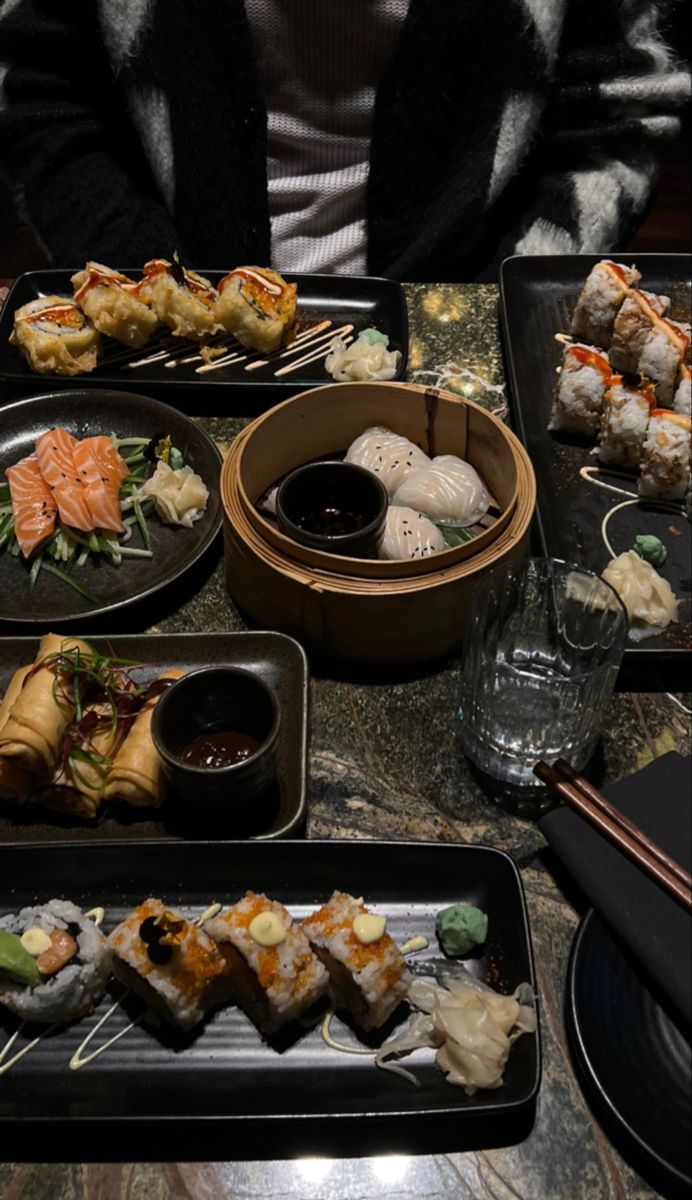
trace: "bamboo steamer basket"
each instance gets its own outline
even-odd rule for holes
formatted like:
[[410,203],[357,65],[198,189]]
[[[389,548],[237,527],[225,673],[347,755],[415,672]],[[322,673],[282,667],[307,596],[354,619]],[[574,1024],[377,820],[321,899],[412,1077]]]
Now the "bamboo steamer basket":
[[503,563],[520,561],[527,554],[530,525],[535,506],[536,486],[531,463],[514,435],[507,428],[503,431],[517,457],[517,504],[496,539],[470,558],[410,578],[376,579],[346,574],[333,569],[340,558],[328,556],[332,570],[319,570],[284,554],[271,542],[263,538],[248,516],[238,488],[233,486],[238,458],[245,451],[256,425],[255,421],[239,436],[221,472],[227,588],[239,607],[262,627],[280,630],[298,638],[312,656],[366,665],[401,666],[429,660],[457,650],[461,645],[468,606],[476,586],[493,567]]
[[[241,441],[234,444],[225,477],[225,490],[235,489],[247,518],[262,538],[286,556],[317,570],[374,579],[409,578],[437,571],[475,556],[497,539],[510,521],[518,500],[518,457],[526,452],[509,437],[502,422],[477,405],[451,393],[414,385],[381,382],[334,384],[308,390],[284,402],[254,421]],[[304,462],[343,451],[370,426],[383,426],[406,436],[430,455],[455,454],[474,465],[501,511],[494,523],[469,541],[429,557],[412,560],[383,561],[340,556],[337,569],[333,555],[295,542],[256,509],[257,500],[279,479]]]

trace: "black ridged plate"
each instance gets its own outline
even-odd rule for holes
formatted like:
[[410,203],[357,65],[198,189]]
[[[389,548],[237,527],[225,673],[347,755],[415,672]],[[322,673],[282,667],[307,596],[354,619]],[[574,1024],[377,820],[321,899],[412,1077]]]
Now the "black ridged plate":
[[[562,256],[523,256],[506,259],[501,268],[501,325],[514,418],[518,432],[530,456],[537,478],[536,530],[541,553],[602,572],[610,557],[601,535],[601,524],[608,511],[627,499],[582,481],[580,467],[596,465],[591,442],[568,433],[552,433],[547,430],[558,368],[564,347],[554,339],[557,332],[569,333],[572,314],[583,283],[600,255],[566,255]],[[678,621],[661,633],[625,650],[620,686],[627,689],[683,690],[692,665],[691,638],[692,596],[692,532],[686,516],[646,501],[618,511],[606,529],[616,555],[632,548],[636,534],[651,533],[661,537],[668,555],[660,571],[681,601]],[[642,288],[671,296],[671,317],[689,322],[692,261],[687,254],[638,254],[633,258],[642,274]],[[619,469],[617,476],[607,477],[611,483],[636,492],[636,472]],[[629,264],[634,256],[625,254],[618,257]]]
[[[186,407],[186,397],[199,412],[200,396],[205,393],[204,412],[209,415],[211,402],[219,413],[248,415],[305,388],[333,382],[321,358],[277,379],[273,371],[304,356],[287,357],[251,371],[245,370],[246,363],[234,363],[201,375],[194,372],[199,362],[167,368],[164,360],[132,368],[125,367],[125,359],[136,361],[161,348],[158,343],[163,334],[158,330],[148,345],[134,353],[111,339],[104,339],[103,361],[93,372],[67,380],[57,375],[38,376],[31,370],[16,347],[9,344],[16,309],[44,294],[72,295],[71,270],[48,270],[28,272],[15,281],[0,315],[0,376],[15,395],[25,394],[44,384],[52,389],[77,386],[143,390]],[[406,303],[400,283],[383,278],[333,275],[287,274],[286,280],[298,284],[297,322],[300,330],[329,319],[334,329],[351,323],[354,337],[364,328],[374,327],[390,337],[389,349],[401,351],[401,359],[395,378],[404,378],[408,353],[408,327]],[[205,270],[201,273],[216,285],[227,272],[219,270]],[[195,348],[177,338],[181,355],[195,353]],[[127,275],[138,280],[141,270],[126,270]]]
[[570,1038],[577,1062],[586,1077],[588,1090],[609,1131],[652,1170],[672,1184],[689,1189],[692,1184],[692,1065],[689,1035],[671,1015],[617,943],[594,909],[584,917],[575,937],[568,970],[567,1014]]
[[[32,590],[24,559],[0,552],[0,621],[42,626],[104,615],[144,599],[177,580],[199,560],[218,533],[222,518],[219,485],[221,457],[212,440],[192,421],[177,410],[147,396],[103,390],[77,391],[30,396],[0,410],[0,479],[4,480],[4,470],[33,452],[37,437],[52,428],[62,426],[78,438],[115,434],[118,438],[133,437],[151,438],[165,432],[208,487],[209,497],[205,514],[190,528],[166,524],[154,513],[148,523],[154,553],[152,558],[125,558],[119,567],[109,562],[94,562],[94,555],[80,568],[74,568],[74,578],[98,599],[95,604],[80,595],[70,585],[42,570]],[[134,533],[131,545],[142,547],[141,534]]]
[[[162,1124],[168,1125],[170,1158],[195,1157],[195,1129],[217,1126],[220,1156],[248,1158],[247,1138],[260,1132],[271,1158],[281,1131],[299,1145],[303,1132],[346,1118],[363,1130],[362,1146],[374,1123],[410,1119],[416,1124],[455,1118],[446,1128],[449,1148],[458,1147],[467,1117],[520,1117],[536,1097],[540,1075],[539,1033],[521,1036],[511,1051],[502,1088],[470,1096],[448,1084],[432,1062],[432,1052],[423,1050],[407,1061],[422,1082],[419,1088],[392,1074],[378,1070],[370,1059],[328,1049],[316,1028],[277,1048],[266,1044],[239,1009],[219,1010],[195,1035],[159,1037],[139,1026],[92,1064],[75,1073],[67,1070],[68,1061],[97,1018],[89,1017],[46,1038],[0,1080],[0,1128],[18,1156],[29,1132],[39,1137],[32,1154],[43,1156],[57,1143],[64,1160],[80,1161],[94,1123],[102,1122],[112,1133],[111,1155],[136,1162],[151,1149],[147,1130]],[[462,899],[487,911],[490,928],[482,956],[470,961],[500,991],[511,991],[523,980],[535,985],[527,915],[519,873],[510,856],[490,848],[445,843],[290,842],[0,847],[0,911],[63,895],[86,908],[99,903],[107,909],[106,929],[146,896],[156,895],[189,913],[200,913],[213,899],[228,904],[250,887],[281,900],[298,917],[314,910],[337,887],[358,896],[387,916],[389,930],[398,943],[419,932],[431,939],[421,957],[440,955],[434,935],[436,911]],[[108,1028],[114,1034],[128,1019],[120,1010]],[[98,1011],[102,1015],[111,1001],[105,998]]]
[[[101,653],[148,665],[136,674],[143,681],[172,667],[187,670],[213,665],[237,666],[255,673],[276,690],[281,704],[282,715],[277,748],[277,781],[260,806],[254,806],[241,833],[262,838],[298,837],[304,825],[307,811],[307,765],[309,714],[309,677],[307,659],[300,644],[280,632],[205,633],[88,637],[88,641]],[[114,839],[201,839],[242,836],[231,810],[224,821],[220,815],[211,829],[208,818],[167,797],[160,809],[141,809],[105,802],[94,820],[81,820],[29,804],[19,807],[0,802],[0,842],[49,842]],[[0,695],[14,672],[34,659],[40,642],[35,638],[0,638]]]

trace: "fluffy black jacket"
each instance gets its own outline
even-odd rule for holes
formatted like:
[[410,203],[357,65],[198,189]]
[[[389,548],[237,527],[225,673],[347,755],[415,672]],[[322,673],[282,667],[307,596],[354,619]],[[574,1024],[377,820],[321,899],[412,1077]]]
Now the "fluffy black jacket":
[[[408,15],[378,89],[373,116],[367,218],[369,271],[404,280],[489,278],[505,253],[613,250],[636,228],[654,182],[656,144],[680,128],[674,112],[689,94],[689,77],[667,50],[660,27],[666,4],[638,0],[467,0],[411,0]],[[0,0],[0,159],[20,190],[25,208],[55,265],[74,266],[89,258],[127,266],[177,249],[185,261],[202,268],[271,262],[270,229],[266,183],[266,116],[252,38],[241,0]]]

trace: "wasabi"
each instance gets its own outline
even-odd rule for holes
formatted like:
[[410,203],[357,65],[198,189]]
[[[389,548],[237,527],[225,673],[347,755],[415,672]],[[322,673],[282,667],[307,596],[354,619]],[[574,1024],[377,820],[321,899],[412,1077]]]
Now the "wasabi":
[[388,347],[389,341],[389,336],[373,328],[367,328],[358,335],[368,341],[371,345],[374,344],[381,343],[386,347]]
[[667,556],[667,552],[665,547],[659,538],[654,535],[637,535],[635,539],[634,549],[640,557],[651,565],[656,568],[660,566],[664,563]]
[[456,957],[466,954],[476,945],[481,944],[486,940],[488,925],[487,915],[474,906],[466,904],[456,904],[442,910],[436,916],[436,933],[445,954],[451,957]]
[[0,930],[0,976],[6,973],[14,982],[34,988],[44,982],[36,964],[34,957],[26,950],[19,936],[6,930]]

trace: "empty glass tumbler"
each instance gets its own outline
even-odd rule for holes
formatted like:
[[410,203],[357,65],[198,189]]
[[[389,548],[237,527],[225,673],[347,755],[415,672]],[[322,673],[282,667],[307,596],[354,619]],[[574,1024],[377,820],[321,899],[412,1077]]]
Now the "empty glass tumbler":
[[518,565],[495,568],[476,591],[468,616],[462,658],[459,714],[461,743],[465,754],[484,774],[511,786],[541,786],[532,770],[539,758],[552,762],[561,756],[580,770],[593,752],[603,724],[625,646],[628,622],[624,606],[612,588],[593,573],[557,560],[532,558]]

